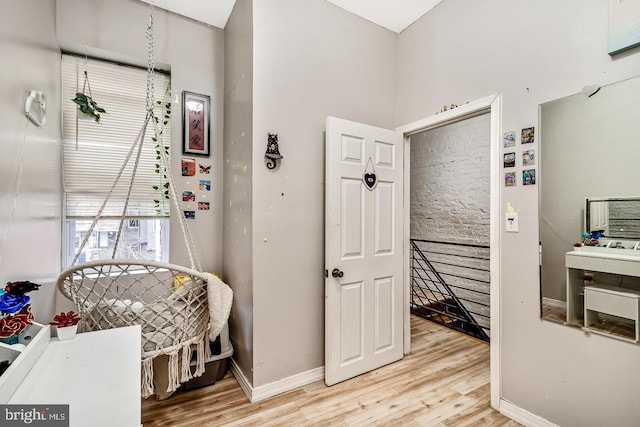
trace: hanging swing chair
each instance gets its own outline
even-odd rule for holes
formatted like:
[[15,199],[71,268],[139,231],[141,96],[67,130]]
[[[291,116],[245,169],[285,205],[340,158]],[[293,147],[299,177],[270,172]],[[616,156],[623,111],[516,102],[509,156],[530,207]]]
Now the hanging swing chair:
[[[142,396],[146,398],[153,394],[169,397],[182,383],[204,374],[206,361],[211,357],[209,339],[217,337],[227,322],[232,302],[232,290],[215,275],[202,272],[184,216],[180,214],[180,224],[191,266],[190,268],[161,262],[137,259],[117,259],[116,255],[147,128],[150,122],[154,125],[155,135],[159,140],[160,131],[153,110],[153,3],[151,5],[147,36],[149,45],[147,87],[147,114],[141,129],[130,149],[108,194],[99,209],[72,262],[72,266],[59,275],[57,285],[62,294],[73,302],[81,317],[80,331],[94,331],[133,325],[141,325],[142,351]],[[134,162],[128,189],[111,259],[76,264],[118,183],[132,158]],[[159,149],[169,182],[170,197],[176,212],[180,212],[174,181],[170,171],[168,157],[164,149]],[[167,378],[154,378],[154,369],[164,372],[166,366]],[[195,358],[195,370],[190,368]],[[168,364],[160,366],[160,360]]]

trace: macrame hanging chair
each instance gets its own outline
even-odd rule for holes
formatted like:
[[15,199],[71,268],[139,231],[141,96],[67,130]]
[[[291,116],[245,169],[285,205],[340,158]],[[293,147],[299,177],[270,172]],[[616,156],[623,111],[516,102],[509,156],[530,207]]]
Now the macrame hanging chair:
[[[62,294],[73,302],[81,316],[80,331],[94,331],[140,324],[142,336],[142,396],[146,398],[156,392],[158,396],[173,392],[183,383],[204,373],[206,360],[210,357],[209,339],[218,336],[228,320],[232,299],[232,290],[216,276],[202,272],[184,216],[179,214],[180,224],[191,266],[190,268],[162,262],[137,259],[117,259],[116,255],[147,128],[152,122],[158,142],[160,132],[153,110],[153,84],[154,74],[153,51],[153,4],[151,4],[147,34],[148,44],[147,111],[143,125],[131,147],[108,194],[99,209],[72,262],[72,266],[60,274],[57,285]],[[111,259],[77,263],[80,256],[126,168],[133,158],[134,164]],[[180,212],[174,181],[170,172],[168,154],[161,147],[159,151],[169,182],[170,197],[176,212]],[[158,360],[167,360],[167,378],[160,381],[154,378],[154,360],[160,356],[169,356]],[[155,390],[155,385],[165,384],[167,390]],[[190,368],[195,357],[195,368]]]

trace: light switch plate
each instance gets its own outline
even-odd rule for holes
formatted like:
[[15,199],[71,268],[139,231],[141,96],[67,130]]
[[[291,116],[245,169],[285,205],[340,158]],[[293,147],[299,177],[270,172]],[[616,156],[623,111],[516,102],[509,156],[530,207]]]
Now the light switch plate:
[[506,213],[505,216],[506,221],[505,230],[507,232],[519,232],[518,219],[518,213]]

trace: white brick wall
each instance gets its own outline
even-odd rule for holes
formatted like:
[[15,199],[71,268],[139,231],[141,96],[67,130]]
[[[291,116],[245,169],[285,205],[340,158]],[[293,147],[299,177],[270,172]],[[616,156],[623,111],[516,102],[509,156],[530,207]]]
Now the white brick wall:
[[486,114],[442,127],[423,132],[411,138],[410,218],[412,238],[480,244],[489,244],[490,198],[490,116]]

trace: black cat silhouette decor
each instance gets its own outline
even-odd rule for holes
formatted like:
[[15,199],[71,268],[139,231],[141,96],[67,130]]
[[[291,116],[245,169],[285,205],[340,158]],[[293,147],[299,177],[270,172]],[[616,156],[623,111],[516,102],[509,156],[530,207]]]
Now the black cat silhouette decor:
[[279,151],[278,142],[278,134],[274,134],[268,133],[268,142],[266,151],[265,156],[266,165],[268,169],[273,169],[277,166],[277,162],[283,158]]

